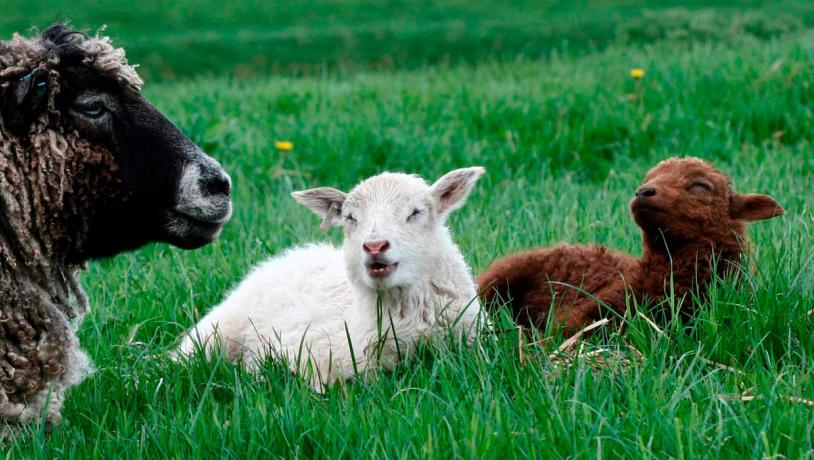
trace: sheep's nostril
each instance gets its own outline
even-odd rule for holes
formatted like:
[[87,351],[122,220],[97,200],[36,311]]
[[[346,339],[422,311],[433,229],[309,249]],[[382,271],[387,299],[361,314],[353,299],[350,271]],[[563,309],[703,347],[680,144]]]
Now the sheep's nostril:
[[221,173],[217,173],[205,179],[204,184],[204,188],[207,194],[212,195],[216,195],[221,194],[226,195],[230,195],[231,189],[231,181],[228,175]]
[[637,190],[635,194],[636,196],[641,198],[646,197],[651,197],[655,195],[657,193],[655,188],[649,187],[642,187]]
[[374,256],[382,253],[386,251],[390,246],[388,241],[384,240],[380,240],[378,241],[371,241],[363,243],[363,250],[368,253]]

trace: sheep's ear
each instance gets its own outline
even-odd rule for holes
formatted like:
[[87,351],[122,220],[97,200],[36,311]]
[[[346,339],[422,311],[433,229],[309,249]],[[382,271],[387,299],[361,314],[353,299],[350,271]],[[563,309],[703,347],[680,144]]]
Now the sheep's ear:
[[49,76],[49,72],[43,68],[38,68],[18,79],[10,82],[2,88],[2,100],[0,104],[4,126],[17,136],[25,133],[25,129],[43,109],[47,100],[46,96]]
[[334,224],[338,222],[341,215],[342,206],[345,200],[347,195],[339,190],[327,187],[320,187],[292,193],[292,197],[299,203],[303,205],[324,218],[320,226],[321,231],[326,231]]
[[444,214],[448,213],[463,206],[469,194],[477,180],[485,173],[485,169],[481,167],[470,167],[451,171],[442,177],[432,185],[431,189],[434,197],[437,201],[439,205],[439,213]]
[[757,221],[772,218],[786,214],[781,205],[772,198],[766,195],[758,194],[734,194],[730,200],[730,215],[734,220]]

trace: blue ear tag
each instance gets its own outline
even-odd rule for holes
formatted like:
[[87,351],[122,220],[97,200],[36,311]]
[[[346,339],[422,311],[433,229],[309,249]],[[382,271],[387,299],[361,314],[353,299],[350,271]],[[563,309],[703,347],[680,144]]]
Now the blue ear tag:
[[[35,69],[26,75],[20,78],[20,82],[28,83],[39,69]],[[43,80],[44,81],[39,81],[35,82],[35,87],[39,93],[44,91],[47,85],[47,81]]]
[[42,69],[36,69],[30,74],[29,78],[34,77],[33,88],[39,96],[44,95],[47,88],[47,83],[48,73]]

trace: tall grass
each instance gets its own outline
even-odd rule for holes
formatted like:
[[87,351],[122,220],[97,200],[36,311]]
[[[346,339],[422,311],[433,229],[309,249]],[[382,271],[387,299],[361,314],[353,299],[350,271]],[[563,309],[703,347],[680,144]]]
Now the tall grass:
[[736,40],[743,37],[767,40],[814,25],[814,5],[804,0],[632,1],[593,0],[574,2],[547,0],[513,0],[498,2],[479,0],[416,1],[318,0],[224,2],[215,0],[180,0],[169,7],[163,0],[51,0],[47,2],[7,0],[0,21],[0,35],[7,36],[12,32],[28,32],[33,25],[41,29],[56,20],[70,20],[75,26],[94,31],[105,25],[118,44],[126,46],[131,60],[142,65],[141,74],[149,80],[162,80],[204,75],[229,75],[244,78],[272,73],[314,75],[370,69],[403,69],[476,63],[486,59],[533,59],[564,54],[583,54],[614,45],[643,46],[660,40],[686,44]]

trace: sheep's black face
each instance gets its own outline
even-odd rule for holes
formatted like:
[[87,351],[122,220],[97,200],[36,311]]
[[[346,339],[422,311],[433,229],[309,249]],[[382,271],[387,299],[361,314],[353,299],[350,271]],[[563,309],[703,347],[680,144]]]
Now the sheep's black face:
[[150,241],[164,241],[183,248],[197,248],[214,240],[231,214],[230,179],[218,163],[203,152],[175,126],[141,96],[124,90],[117,82],[80,63],[72,64],[60,68],[60,91],[56,100],[57,109],[82,138],[109,151],[118,167],[126,198],[95,212],[90,223],[90,233],[85,247],[81,248],[82,256],[95,258],[109,256],[121,251],[136,248]]

